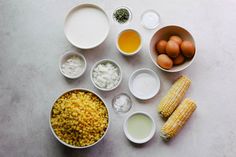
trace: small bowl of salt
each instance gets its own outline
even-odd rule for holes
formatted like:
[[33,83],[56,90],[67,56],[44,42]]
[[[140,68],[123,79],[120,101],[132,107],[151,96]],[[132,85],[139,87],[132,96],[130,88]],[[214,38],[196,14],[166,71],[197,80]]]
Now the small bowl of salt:
[[68,52],[61,56],[59,66],[60,72],[66,77],[71,79],[75,79],[78,78],[85,72],[87,65],[85,58],[83,55],[77,52]]
[[115,96],[114,97],[112,100],[112,106],[115,112],[124,113],[128,112],[131,108],[133,104],[131,99],[129,95],[125,93],[121,93]]

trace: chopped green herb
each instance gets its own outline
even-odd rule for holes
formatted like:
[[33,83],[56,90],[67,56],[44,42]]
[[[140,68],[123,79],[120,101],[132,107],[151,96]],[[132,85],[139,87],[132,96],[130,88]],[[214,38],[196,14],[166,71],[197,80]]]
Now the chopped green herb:
[[124,23],[128,21],[130,16],[130,14],[128,10],[124,8],[121,8],[117,10],[113,13],[113,15],[117,22],[122,23]]

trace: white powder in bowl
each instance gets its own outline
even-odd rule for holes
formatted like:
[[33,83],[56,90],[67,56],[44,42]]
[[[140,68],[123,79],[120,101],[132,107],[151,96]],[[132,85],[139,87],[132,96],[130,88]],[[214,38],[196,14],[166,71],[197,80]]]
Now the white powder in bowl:
[[70,57],[62,64],[61,69],[64,74],[69,76],[71,77],[75,77],[81,74],[83,71],[85,67],[85,63],[83,59],[81,57],[74,55]]
[[147,11],[143,13],[141,20],[141,21],[145,28],[150,29],[155,29],[160,23],[160,18],[159,14],[152,10],[147,10]]
[[101,63],[96,66],[93,70],[92,74],[92,78],[94,82],[98,87],[106,89],[111,89],[113,88],[119,83],[120,79],[120,72],[118,66],[109,62],[105,63]]
[[124,93],[122,93],[116,96],[112,99],[112,106],[115,111],[120,112],[124,112],[124,113],[129,111],[131,109],[132,105],[132,101],[130,97],[126,94]]
[[157,87],[158,85],[157,86],[157,81],[155,77],[154,76],[149,74],[150,73],[141,73],[137,75],[133,80],[132,86],[133,88],[134,94],[138,96],[139,97],[143,97],[151,95],[156,92]]
[[160,88],[160,80],[158,76],[153,70],[145,68],[137,70],[131,75],[131,76],[129,80],[129,88],[132,94],[137,98],[142,100],[146,100],[151,98],[155,96],[158,92]]

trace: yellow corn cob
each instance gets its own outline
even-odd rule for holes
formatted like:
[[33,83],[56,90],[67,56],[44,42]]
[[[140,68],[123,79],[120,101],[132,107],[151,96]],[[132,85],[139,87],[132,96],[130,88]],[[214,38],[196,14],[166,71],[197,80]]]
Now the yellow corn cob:
[[168,118],[173,112],[180,103],[189,87],[191,83],[191,80],[186,76],[181,76],[172,86],[169,90],[167,94],[163,97],[159,104],[158,109],[159,114],[163,117],[166,118]]
[[186,98],[177,108],[169,118],[165,124],[163,126],[161,130],[160,136],[165,140],[168,140],[175,136],[181,129],[190,117],[195,110],[196,109],[196,105],[194,101],[188,98]]

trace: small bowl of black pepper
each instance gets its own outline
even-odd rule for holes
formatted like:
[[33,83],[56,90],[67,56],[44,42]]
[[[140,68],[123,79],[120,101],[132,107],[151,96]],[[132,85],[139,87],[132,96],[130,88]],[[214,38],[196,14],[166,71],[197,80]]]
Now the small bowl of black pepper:
[[113,17],[114,21],[115,21],[120,24],[124,24],[128,23],[131,19],[132,15],[130,10],[129,8],[125,6],[120,6],[122,7],[118,7],[113,13]]

